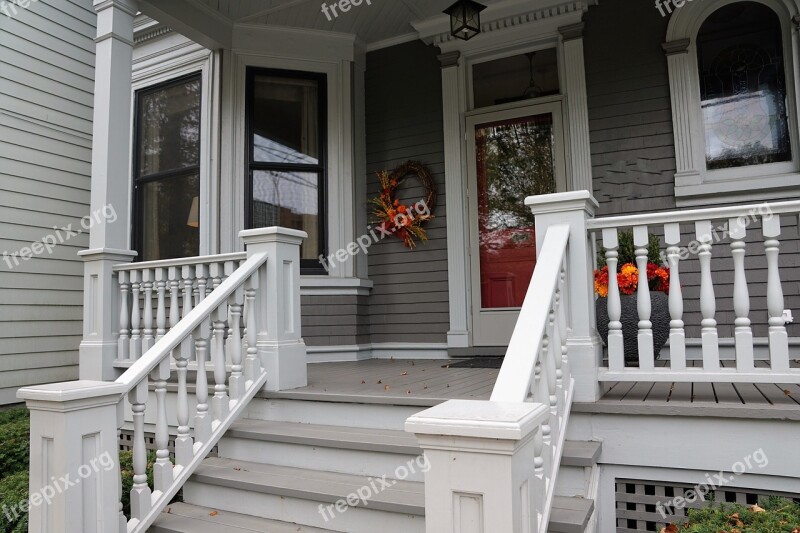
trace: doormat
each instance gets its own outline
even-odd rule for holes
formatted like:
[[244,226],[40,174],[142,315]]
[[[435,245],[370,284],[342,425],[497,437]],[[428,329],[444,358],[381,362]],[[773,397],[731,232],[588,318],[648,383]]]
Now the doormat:
[[504,358],[502,357],[475,357],[448,364],[450,368],[473,368],[496,369],[501,368]]

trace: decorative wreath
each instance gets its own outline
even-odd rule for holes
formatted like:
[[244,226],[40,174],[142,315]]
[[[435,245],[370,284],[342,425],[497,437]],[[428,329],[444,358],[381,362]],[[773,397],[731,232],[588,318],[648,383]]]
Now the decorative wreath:
[[[384,170],[377,173],[381,187],[381,195],[369,201],[375,206],[372,214],[375,218],[374,223],[380,224],[385,231],[402,240],[407,248],[415,248],[415,239],[422,241],[427,240],[427,235],[423,225],[433,218],[433,212],[437,197],[436,186],[429,169],[419,161],[408,161],[391,172]],[[414,177],[425,189],[427,194],[425,198],[409,204],[402,204],[396,196],[399,188],[405,183],[407,179]]]

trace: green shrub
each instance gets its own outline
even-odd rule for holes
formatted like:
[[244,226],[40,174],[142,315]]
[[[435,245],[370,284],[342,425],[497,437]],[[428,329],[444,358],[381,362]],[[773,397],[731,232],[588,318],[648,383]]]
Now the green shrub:
[[[800,533],[800,505],[789,500],[775,497],[771,497],[762,502],[763,508],[758,506],[745,506],[737,504],[713,504],[709,507],[701,509],[690,509],[688,513],[688,522],[681,527],[671,530],[683,533],[716,533],[720,532],[757,533]],[[670,527],[665,529],[670,532]]]
[[27,471],[29,462],[30,432],[30,426],[28,412],[25,408],[17,408],[8,410],[0,411],[0,448],[0,479],[11,474],[22,471]]
[[27,533],[28,529],[28,516],[26,512],[22,512],[21,503],[28,501],[28,473],[26,469],[6,476],[0,479],[0,533]]

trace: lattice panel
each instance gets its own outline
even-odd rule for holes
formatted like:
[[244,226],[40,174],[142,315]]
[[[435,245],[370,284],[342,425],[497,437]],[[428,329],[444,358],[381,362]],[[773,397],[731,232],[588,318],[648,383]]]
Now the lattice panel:
[[[694,489],[695,485],[689,484],[664,483],[653,481],[623,479],[617,478],[615,486],[617,533],[658,531],[669,523],[680,523],[685,521],[688,508],[703,508],[708,502],[698,501],[688,503],[682,508],[666,506],[677,497],[685,497],[686,492]],[[713,491],[715,501],[750,505],[758,503],[761,498],[774,495],[790,498],[800,502],[799,495],[734,488],[720,488]],[[665,519],[657,507],[659,501],[664,507]],[[710,493],[706,498],[711,498]]]

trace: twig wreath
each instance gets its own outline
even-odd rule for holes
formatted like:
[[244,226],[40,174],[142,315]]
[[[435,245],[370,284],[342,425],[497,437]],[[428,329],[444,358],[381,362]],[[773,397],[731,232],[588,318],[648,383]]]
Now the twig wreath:
[[[387,232],[403,241],[406,247],[413,249],[416,245],[415,240],[427,241],[427,234],[423,225],[433,218],[432,212],[435,207],[437,195],[436,186],[429,169],[419,161],[407,161],[391,172],[384,170],[377,173],[381,187],[381,195],[369,201],[376,207],[372,213],[375,218],[374,223],[380,224]],[[398,190],[410,178],[415,178],[426,191],[426,197],[412,204],[403,204],[397,197]]]

